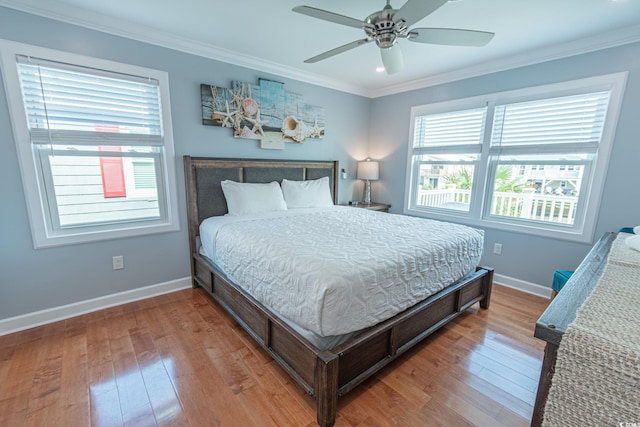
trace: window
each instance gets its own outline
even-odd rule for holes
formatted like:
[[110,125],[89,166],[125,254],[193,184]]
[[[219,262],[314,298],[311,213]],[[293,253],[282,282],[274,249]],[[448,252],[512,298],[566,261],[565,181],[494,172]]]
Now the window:
[[414,176],[418,178],[417,185],[413,188],[415,205],[419,207],[461,210],[468,212],[473,188],[473,179],[482,146],[484,127],[486,116],[486,106],[458,111],[419,115],[415,119],[415,132],[413,156],[413,166]]
[[411,149],[409,155],[406,213],[460,221],[472,224],[580,241],[591,241],[626,77],[626,72],[582,80],[411,108]]
[[4,75],[35,246],[42,247],[177,230],[178,226],[172,134],[168,98],[168,77],[163,72],[4,41],[0,41],[0,50]]

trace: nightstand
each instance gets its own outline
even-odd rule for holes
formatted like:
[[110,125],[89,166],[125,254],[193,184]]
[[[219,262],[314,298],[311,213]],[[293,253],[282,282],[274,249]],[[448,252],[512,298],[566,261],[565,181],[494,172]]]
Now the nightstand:
[[369,204],[360,203],[357,205],[342,204],[341,206],[345,206],[357,208],[361,208],[365,209],[378,211],[387,212],[391,206],[391,205],[388,204],[376,203],[371,202],[373,203]]

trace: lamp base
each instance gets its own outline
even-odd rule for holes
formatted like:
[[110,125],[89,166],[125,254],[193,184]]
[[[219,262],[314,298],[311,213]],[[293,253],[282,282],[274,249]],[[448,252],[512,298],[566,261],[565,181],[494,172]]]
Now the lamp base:
[[363,202],[365,204],[371,204],[371,184],[369,180],[366,180],[364,185]]

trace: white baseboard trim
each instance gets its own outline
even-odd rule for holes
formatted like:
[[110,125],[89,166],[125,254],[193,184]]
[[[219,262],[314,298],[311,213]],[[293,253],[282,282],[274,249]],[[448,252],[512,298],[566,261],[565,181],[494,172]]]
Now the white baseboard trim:
[[[103,309],[184,289],[192,287],[191,276],[180,279],[96,298],[61,306],[0,320],[0,336],[24,330]],[[494,283],[545,298],[551,298],[551,288],[507,276],[494,273]]]
[[524,292],[549,299],[551,298],[552,292],[551,288],[533,283],[510,277],[498,274],[494,274],[494,283],[511,288]]
[[35,327],[103,309],[172,292],[192,287],[192,283],[191,276],[171,281],[91,299],[22,315],[5,319],[0,319],[0,336],[1,336]]

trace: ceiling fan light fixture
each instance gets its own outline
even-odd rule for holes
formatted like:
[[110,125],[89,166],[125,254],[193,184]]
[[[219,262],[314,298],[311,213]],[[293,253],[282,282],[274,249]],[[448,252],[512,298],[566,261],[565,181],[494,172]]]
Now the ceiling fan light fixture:
[[404,65],[402,52],[399,45],[396,44],[392,46],[393,47],[380,49],[381,57],[386,71],[388,75],[394,74],[401,71]]

